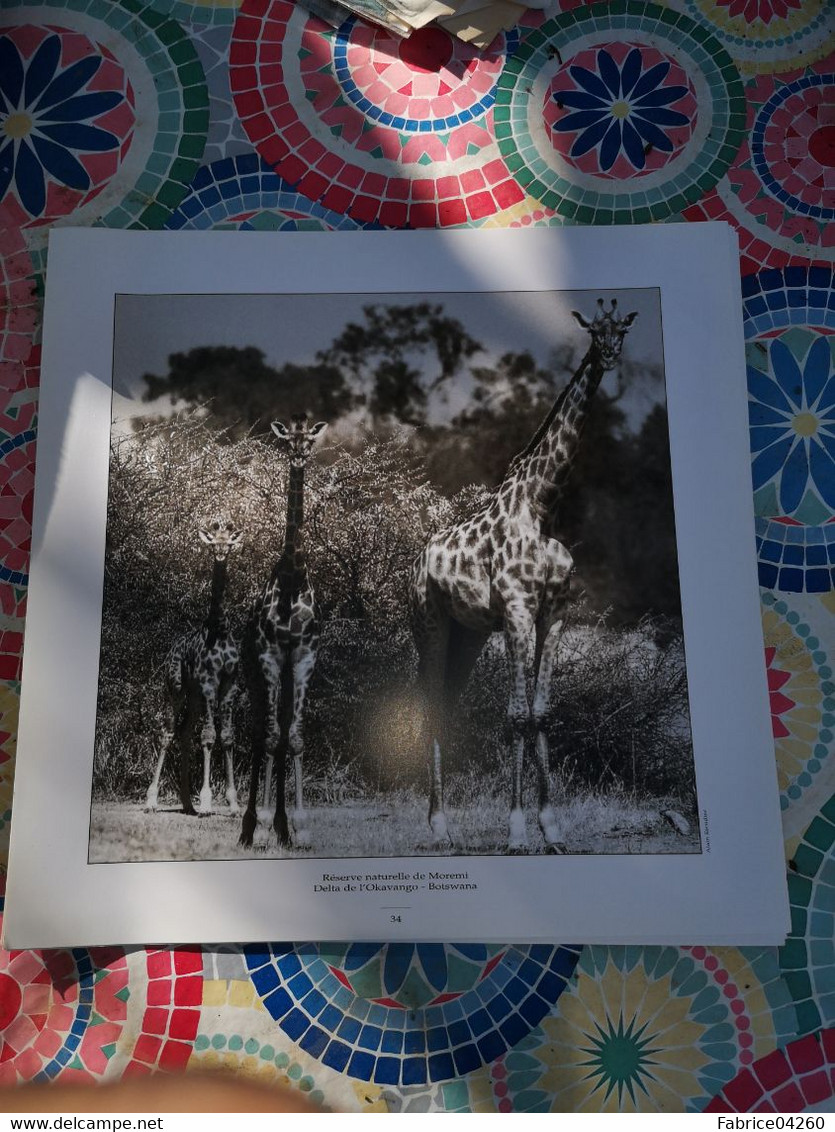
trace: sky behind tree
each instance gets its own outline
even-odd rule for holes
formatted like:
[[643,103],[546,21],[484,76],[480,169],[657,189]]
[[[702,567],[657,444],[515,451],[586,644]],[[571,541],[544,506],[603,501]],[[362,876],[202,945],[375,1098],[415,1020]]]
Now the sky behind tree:
[[[608,302],[615,296],[623,314],[636,309],[638,316],[626,341],[625,356],[637,366],[656,367],[663,364],[658,291],[632,289],[619,291],[502,292],[362,295],[119,295],[117,300],[114,369],[115,414],[122,417],[161,411],[165,405],[140,403],[145,390],[144,373],[167,374],[169,355],[202,346],[256,347],[264,352],[266,364],[278,368],[286,364],[313,364],[318,351],[326,349],[349,322],[363,323],[363,308],[371,304],[403,306],[421,302],[441,303],[447,317],[458,319],[465,330],[485,348],[469,364],[490,366],[504,353],[529,351],[540,366],[548,367],[554,350],[569,342],[575,346],[578,360],[587,347],[588,337],[571,316],[572,308],[591,318],[599,296]],[[665,397],[660,383],[643,380],[626,390],[621,405],[632,428],[637,428],[653,406]],[[434,410],[450,417],[459,411],[470,395],[465,379],[448,385],[446,407]]]

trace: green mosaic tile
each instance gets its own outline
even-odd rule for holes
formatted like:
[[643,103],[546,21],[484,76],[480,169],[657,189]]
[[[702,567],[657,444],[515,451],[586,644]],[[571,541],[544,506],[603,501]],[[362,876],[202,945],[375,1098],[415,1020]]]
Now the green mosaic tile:
[[831,846],[835,840],[835,825],[831,825],[820,817],[816,817],[809,827],[804,836],[803,840],[808,842],[817,849],[826,850]]
[[155,10],[151,7],[145,7],[142,11],[143,22],[148,26],[155,30],[159,28],[165,23],[170,23],[168,16]]
[[169,20],[161,26],[158,31],[158,37],[162,43],[168,45],[177,42],[182,36],[182,31],[173,21]]
[[820,1013],[816,1005],[812,1002],[807,1001],[796,1003],[797,1029],[798,1034],[812,1033],[820,1029],[821,1025],[821,1018]]
[[136,228],[157,229],[162,228],[165,222],[168,218],[171,210],[160,205],[156,204],[152,204],[142,213],[138,219],[130,224],[129,227]]
[[206,105],[207,99],[205,86],[194,86],[183,89],[183,104],[186,109],[196,109]]
[[821,853],[802,843],[798,848],[794,856],[794,863],[799,873],[807,877],[811,877],[815,876],[822,862],[823,858]]

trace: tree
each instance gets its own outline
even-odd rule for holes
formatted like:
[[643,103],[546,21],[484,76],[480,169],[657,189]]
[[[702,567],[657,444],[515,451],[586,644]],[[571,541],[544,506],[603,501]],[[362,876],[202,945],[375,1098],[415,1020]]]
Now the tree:
[[185,402],[188,406],[204,408],[214,424],[223,428],[231,438],[266,431],[278,412],[287,417],[307,411],[328,420],[334,420],[351,410],[358,403],[339,368],[322,363],[306,366],[287,363],[279,370],[266,364],[263,351],[251,346],[246,348],[207,346],[169,355],[169,373],[163,377],[147,373],[143,376],[147,386],[143,399],[148,402],[167,395],[173,405]]
[[318,353],[318,361],[348,372],[363,404],[367,405],[373,421],[418,425],[426,422],[429,399],[460,371],[463,362],[481,350],[481,345],[469,335],[458,320],[445,316],[440,304],[419,303],[408,306],[372,304],[364,308],[364,324],[349,323],[328,349]]

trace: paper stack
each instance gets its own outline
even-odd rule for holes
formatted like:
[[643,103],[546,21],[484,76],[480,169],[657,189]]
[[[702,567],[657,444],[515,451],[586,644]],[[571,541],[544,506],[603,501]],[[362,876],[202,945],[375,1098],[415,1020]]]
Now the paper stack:
[[518,23],[527,8],[544,8],[549,0],[491,0],[487,3],[483,0],[301,0],[302,6],[335,27],[339,27],[351,13],[404,37],[430,24],[438,25],[450,33],[480,49],[486,48],[500,31],[508,29]]

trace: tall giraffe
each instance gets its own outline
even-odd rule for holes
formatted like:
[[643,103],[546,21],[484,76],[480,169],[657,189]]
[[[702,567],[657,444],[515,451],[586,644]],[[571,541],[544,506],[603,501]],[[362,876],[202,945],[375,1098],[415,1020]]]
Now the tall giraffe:
[[159,784],[163,766],[175,736],[179,739],[179,787],[184,814],[194,814],[191,793],[191,749],[195,722],[200,721],[203,759],[203,781],[199,797],[198,813],[212,812],[212,793],[210,779],[210,763],[217,736],[216,716],[219,724],[221,744],[224,752],[227,784],[226,795],[230,814],[239,812],[234,780],[232,708],[238,688],[239,650],[226,618],[223,606],[229,553],[240,548],[242,535],[231,522],[216,520],[198,530],[199,539],[213,552],[213,567],[209,613],[202,627],[182,638],[169,653],[166,663],[166,686],[165,715],[160,753],[146,797],[145,810],[155,810],[158,805]]
[[285,773],[288,750],[294,760],[295,804],[292,817],[295,841],[300,847],[310,843],[303,803],[302,774],[303,740],[302,726],[305,698],[316,660],[320,631],[319,615],[309,579],[303,540],[305,468],[316,442],[327,426],[323,423],[310,424],[306,415],[294,416],[289,427],[274,421],[270,427],[289,458],[288,494],[284,546],[264,588],[251,610],[244,637],[244,659],[252,703],[254,730],[252,768],[248,803],[243,819],[240,844],[251,847],[257,822],[257,799],[262,764],[266,755],[264,806],[269,804],[273,764],[277,756],[276,801],[273,824],[280,847],[292,845],[285,800]]
[[590,346],[571,379],[524,450],[516,456],[490,501],[473,516],[432,536],[413,566],[410,584],[412,626],[419,656],[418,674],[424,713],[423,740],[430,757],[430,825],[437,846],[450,843],[443,795],[442,752],[450,714],[490,633],[503,630],[510,671],[510,693],[507,714],[513,773],[508,850],[526,852],[528,841],[522,798],[522,778],[526,739],[535,736],[539,801],[539,822],[548,852],[564,852],[551,798],[548,743],[545,730],[550,708],[550,692],[573,566],[571,554],[553,536],[556,506],[563,495],[592,399],[605,372],[617,366],[625,336],[637,313],[620,316],[615,299],[607,312],[601,298],[592,321],[573,310],[574,319],[591,335]]

